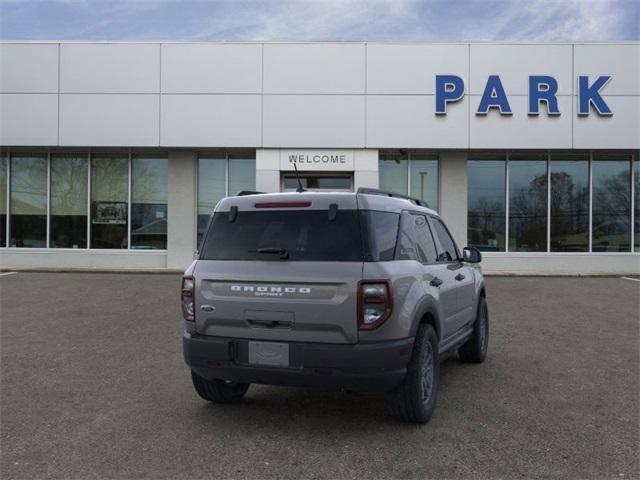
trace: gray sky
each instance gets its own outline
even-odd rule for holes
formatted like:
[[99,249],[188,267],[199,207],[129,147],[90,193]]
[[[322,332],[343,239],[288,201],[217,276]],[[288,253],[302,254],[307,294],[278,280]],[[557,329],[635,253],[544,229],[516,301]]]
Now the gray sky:
[[171,0],[0,0],[0,40],[40,39],[61,40],[261,40],[269,41],[356,40],[447,41],[479,40],[514,41],[595,41],[636,40],[640,38],[640,0],[429,0],[419,1],[397,0],[350,0],[336,1],[314,0],[257,1]]

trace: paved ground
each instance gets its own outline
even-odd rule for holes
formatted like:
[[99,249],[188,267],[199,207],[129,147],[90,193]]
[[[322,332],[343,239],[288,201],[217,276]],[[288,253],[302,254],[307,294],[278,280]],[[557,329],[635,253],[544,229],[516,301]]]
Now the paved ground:
[[464,365],[454,358],[444,363],[437,412],[429,425],[422,427],[398,423],[386,415],[384,399],[333,393],[259,386],[252,387],[244,404],[237,406],[214,406],[200,400],[194,393],[181,354],[177,275],[63,274],[21,273],[0,277],[1,332],[1,478],[15,478],[278,478],[443,478],[637,478],[639,474],[639,320],[640,282],[615,278],[489,278],[488,286],[492,325],[490,359],[481,366]]

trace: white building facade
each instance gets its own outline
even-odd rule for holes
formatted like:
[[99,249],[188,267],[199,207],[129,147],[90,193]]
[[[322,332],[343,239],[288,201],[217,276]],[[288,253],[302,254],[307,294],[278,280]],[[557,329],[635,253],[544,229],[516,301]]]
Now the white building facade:
[[295,189],[294,162],[307,189],[354,191],[360,187],[373,187],[420,197],[440,212],[460,245],[477,245],[484,253],[483,269],[488,272],[551,274],[638,274],[640,270],[640,43],[511,44],[333,43],[36,43],[0,42],[0,268],[183,269],[190,263],[209,215],[219,198],[245,190],[273,192]]

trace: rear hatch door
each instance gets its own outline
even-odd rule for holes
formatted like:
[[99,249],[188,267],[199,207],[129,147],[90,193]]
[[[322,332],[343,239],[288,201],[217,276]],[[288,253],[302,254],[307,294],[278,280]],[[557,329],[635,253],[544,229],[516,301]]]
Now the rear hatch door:
[[260,340],[332,343],[357,343],[357,287],[362,275],[363,261],[360,225],[354,194],[331,200],[330,196],[310,193],[273,196],[232,197],[222,201],[210,223],[194,273],[196,282],[195,315],[197,332],[206,335]]

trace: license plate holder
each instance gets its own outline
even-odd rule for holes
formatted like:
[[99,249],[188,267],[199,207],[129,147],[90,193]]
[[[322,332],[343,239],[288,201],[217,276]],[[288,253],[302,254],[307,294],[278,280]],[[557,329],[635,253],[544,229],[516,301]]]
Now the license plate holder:
[[264,342],[256,341],[248,341],[248,360],[249,364],[255,365],[281,367],[289,367],[289,344],[287,343]]

